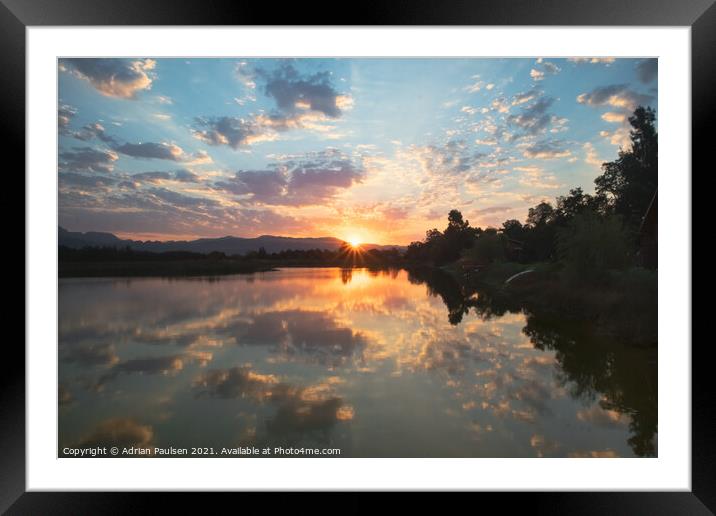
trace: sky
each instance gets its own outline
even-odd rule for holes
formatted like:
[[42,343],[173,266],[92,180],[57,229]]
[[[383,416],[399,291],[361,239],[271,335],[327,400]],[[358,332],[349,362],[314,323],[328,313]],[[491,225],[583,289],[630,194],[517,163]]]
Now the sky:
[[404,245],[423,238],[427,229],[444,229],[450,209],[459,209],[472,226],[498,227],[507,219],[525,220],[528,208],[579,187],[591,194],[602,162],[616,159],[619,149],[629,147],[628,117],[638,104],[657,108],[657,59],[575,58],[534,58],[381,58],[347,59],[87,58],[59,59],[58,144],[59,225],[71,231],[103,231],[138,240],[179,240],[205,237],[278,235],[300,237],[332,236],[359,242]]

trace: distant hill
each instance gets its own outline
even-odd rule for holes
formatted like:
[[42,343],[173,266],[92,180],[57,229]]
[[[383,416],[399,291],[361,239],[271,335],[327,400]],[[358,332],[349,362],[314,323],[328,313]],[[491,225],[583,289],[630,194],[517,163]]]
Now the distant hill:
[[[111,233],[99,232],[71,232],[59,226],[58,231],[58,245],[78,249],[84,247],[124,247],[128,246],[136,250],[156,252],[177,251],[189,251],[203,253],[207,253],[215,251],[223,252],[229,255],[236,254],[244,254],[251,251],[257,251],[262,247],[269,253],[291,250],[325,249],[332,250],[338,249],[345,241],[334,237],[296,238],[280,236],[264,235],[254,238],[247,238],[228,236],[217,238],[204,238],[188,241],[144,241],[121,239]],[[379,249],[383,250],[395,248],[404,250],[405,246],[392,245],[360,244],[363,249]]]

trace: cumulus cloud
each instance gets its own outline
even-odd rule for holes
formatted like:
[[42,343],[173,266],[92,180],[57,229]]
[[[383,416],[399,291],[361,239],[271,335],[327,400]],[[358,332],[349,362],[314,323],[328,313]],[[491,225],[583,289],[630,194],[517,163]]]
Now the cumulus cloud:
[[252,90],[256,89],[255,74],[248,62],[245,61],[237,62],[234,68],[235,75],[238,80],[242,84],[248,89]]
[[322,113],[328,117],[335,118],[341,116],[340,98],[342,97],[333,86],[328,72],[320,72],[310,75],[301,75],[290,63],[286,63],[270,73],[264,70],[258,70],[257,74],[265,81],[264,90],[267,95],[275,100],[279,111],[285,114],[289,114],[308,109]]
[[532,68],[530,71],[530,77],[536,81],[540,81],[544,79],[546,75],[555,75],[562,70],[553,62],[547,61],[542,58],[538,58],[536,61],[536,68]]
[[532,189],[554,189],[562,187],[563,185],[559,183],[555,175],[550,173],[545,172],[542,168],[535,166],[523,166],[521,167],[515,167],[514,170],[520,172],[519,183]]
[[602,120],[612,123],[623,123],[627,120],[627,115],[624,113],[610,112],[606,112],[601,115]]
[[610,143],[614,145],[622,148],[626,150],[631,147],[631,139],[629,127],[623,126],[613,131],[600,131],[600,136],[608,139]]
[[577,100],[578,103],[593,106],[602,106],[607,105],[632,111],[639,105],[647,105],[655,98],[651,95],[638,93],[632,90],[625,84],[615,84],[596,88],[590,92],[578,95]]
[[534,102],[523,108],[519,114],[507,116],[507,122],[509,125],[519,129],[523,135],[535,135],[545,131],[552,120],[552,116],[548,111],[550,107],[554,104],[554,98],[546,96],[542,96]]
[[276,130],[270,123],[261,123],[271,119],[267,117],[244,118],[238,117],[220,116],[222,117],[196,117],[193,132],[194,137],[210,145],[226,145],[234,149],[263,141],[270,141],[274,139]]
[[153,444],[154,438],[154,432],[151,426],[147,425],[143,425],[130,418],[110,418],[99,423],[90,434],[84,437],[76,446],[83,447],[115,446],[122,447],[148,447]]
[[114,163],[119,157],[117,153],[111,150],[88,147],[73,147],[72,150],[61,151],[59,154],[59,171],[111,172],[114,167]]
[[198,175],[193,172],[186,169],[181,169],[174,172],[173,179],[180,182],[193,183],[198,183],[200,179]]
[[115,147],[114,150],[125,155],[138,158],[151,159],[158,159],[176,161],[183,161],[185,158],[184,152],[181,147],[170,143],[159,143],[147,142],[138,144],[127,143]]
[[88,124],[77,130],[71,129],[71,123],[77,113],[77,109],[67,104],[59,105],[58,112],[58,135],[69,136],[82,141],[87,141],[96,138],[106,143],[114,143],[114,139],[105,133],[105,128],[98,122]]
[[474,150],[469,147],[466,142],[459,140],[453,140],[441,146],[432,145],[415,149],[422,162],[425,169],[433,173],[453,175],[466,173],[478,167],[481,162],[483,162],[488,155],[486,153]]
[[129,59],[109,58],[69,58],[60,60],[60,69],[89,82],[97,91],[106,96],[128,99],[135,98],[138,92],[150,89],[153,81],[152,71],[157,63],[151,59],[133,60]]
[[552,62],[544,61],[542,61],[541,64],[546,73],[548,73],[552,75],[559,73],[561,70],[557,65]]
[[198,165],[211,163],[212,159],[205,151],[201,151],[191,154],[187,153],[180,147],[174,143],[160,142],[144,142],[140,143],[134,143],[114,144],[113,150],[124,155],[140,159],[154,159],[165,160],[184,163],[187,165]]
[[60,188],[64,188],[73,187],[82,190],[106,190],[113,185],[116,184],[116,180],[111,177],[103,175],[81,173],[69,172],[60,172],[58,181]]
[[199,176],[193,172],[185,169],[180,169],[175,171],[150,171],[132,174],[127,177],[127,180],[136,183],[140,183],[159,184],[167,182],[190,183],[198,183],[200,180]]
[[585,163],[599,167],[600,167],[605,160],[601,159],[598,155],[596,149],[592,143],[586,142],[583,146],[585,153]]
[[77,109],[72,106],[65,104],[63,104],[58,107],[58,128],[59,134],[68,134],[71,121],[77,114]]
[[538,81],[539,81],[544,79],[545,73],[542,71],[532,68],[530,71],[530,76],[533,80]]
[[570,156],[571,154],[570,150],[565,147],[564,142],[557,140],[546,140],[531,144],[525,147],[523,151],[523,157],[539,159],[555,159]]
[[354,416],[354,409],[335,394],[335,386],[343,381],[338,377],[330,377],[319,383],[303,386],[299,386],[280,381],[276,375],[258,373],[248,365],[223,369],[215,369],[198,376],[193,383],[196,396],[223,399],[247,399],[257,403],[273,403],[276,407],[275,415],[265,424],[267,441],[293,442],[300,438],[307,432],[325,434],[338,422],[351,420]]
[[277,163],[265,170],[239,170],[232,179],[216,182],[214,187],[240,196],[247,196],[246,200],[256,203],[275,205],[292,205],[297,206],[323,203],[332,198],[340,191],[362,181],[364,174],[362,166],[354,163],[352,159],[338,151],[331,150],[305,156],[298,160],[289,160]]
[[639,62],[636,67],[637,76],[641,82],[645,84],[649,83],[653,81],[657,78],[658,74],[658,59],[650,58]]
[[[262,113],[239,117],[226,116],[198,117],[194,120],[193,134],[196,138],[210,145],[226,145],[234,149],[266,141],[272,141],[278,138],[279,133],[295,129],[309,129],[327,133],[333,128],[325,122],[341,117],[344,110],[352,107],[352,98],[341,94],[332,86],[329,72],[320,72],[310,75],[303,75],[290,64],[284,64],[276,70],[268,71],[262,69],[250,70],[246,63],[239,63],[236,68],[237,78],[252,92],[257,88],[256,81],[261,80],[264,93],[275,101],[277,108],[268,114]],[[243,105],[248,98],[236,97],[235,102]]]
[[88,342],[84,341],[76,342],[70,345],[65,342],[60,343],[60,360],[69,363],[75,363],[84,366],[109,366],[114,364],[119,361],[113,344],[98,342]]
[[533,90],[525,92],[519,93],[513,96],[511,104],[514,106],[522,104],[529,102],[533,100],[540,94],[539,90]]
[[164,356],[154,357],[148,357],[132,359],[115,363],[105,374],[100,377],[95,388],[101,389],[104,385],[122,375],[140,374],[155,375],[167,375],[176,373],[180,371],[189,363],[195,362],[205,366],[213,357],[211,352],[190,351],[189,352]]

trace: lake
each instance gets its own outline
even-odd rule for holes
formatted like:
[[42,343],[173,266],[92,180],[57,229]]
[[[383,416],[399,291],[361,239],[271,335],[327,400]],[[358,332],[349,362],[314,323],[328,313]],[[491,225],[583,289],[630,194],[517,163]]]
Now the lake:
[[216,278],[59,279],[59,456],[65,447],[124,446],[167,449],[204,447],[203,453],[269,447],[337,449],[342,457],[619,457],[652,456],[657,454],[657,396],[656,351],[616,343],[584,332],[581,328],[543,320],[491,300],[487,294],[465,291],[447,275],[393,270],[296,268]]

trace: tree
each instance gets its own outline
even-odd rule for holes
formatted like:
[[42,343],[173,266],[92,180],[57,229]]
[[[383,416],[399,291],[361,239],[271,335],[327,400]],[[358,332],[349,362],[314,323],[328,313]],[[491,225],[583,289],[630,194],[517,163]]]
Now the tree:
[[621,218],[617,215],[610,215],[603,217],[591,211],[586,211],[573,218],[567,226],[558,230],[557,237],[557,248],[559,256],[564,263],[567,278],[575,283],[594,283],[605,280],[608,270],[622,269],[630,265],[630,245],[628,234],[623,225]]
[[502,232],[510,238],[516,239],[520,239],[522,235],[523,231],[523,226],[519,220],[514,219],[510,219],[503,222],[502,228]]
[[543,226],[552,221],[554,217],[554,209],[550,203],[545,201],[543,201],[533,208],[529,208],[528,215],[526,222],[529,226],[536,227]]
[[469,221],[463,220],[463,216],[459,210],[454,209],[449,212],[448,217],[448,225],[445,231],[446,233],[450,232],[454,232],[459,233],[465,231],[469,226]]
[[620,149],[617,160],[602,164],[603,174],[595,178],[596,192],[608,198],[613,207],[613,211],[624,218],[626,224],[633,227],[638,226],[657,188],[658,176],[658,136],[655,126],[655,112],[652,108],[639,106],[628,120],[632,127],[630,134],[631,149]]

